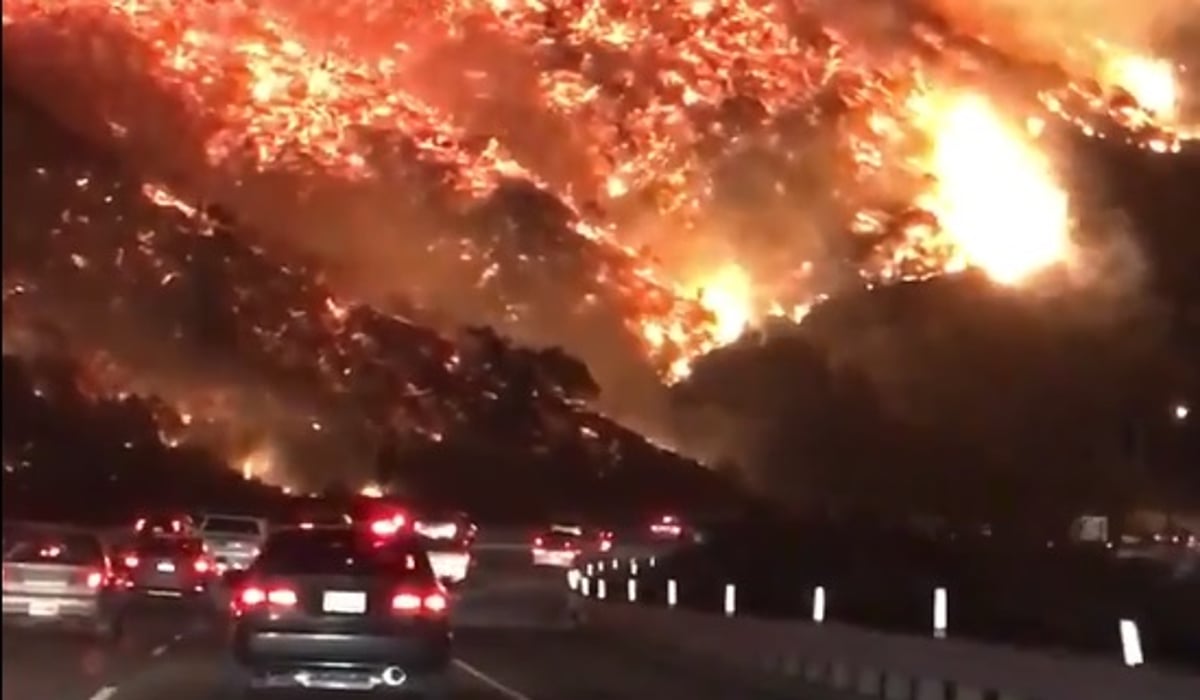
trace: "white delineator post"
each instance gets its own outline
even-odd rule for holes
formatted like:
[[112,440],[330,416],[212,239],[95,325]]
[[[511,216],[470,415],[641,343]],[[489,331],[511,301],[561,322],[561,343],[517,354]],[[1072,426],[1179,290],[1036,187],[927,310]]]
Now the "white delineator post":
[[938,587],[934,589],[933,604],[933,636],[938,639],[944,639],[946,635],[948,619],[948,601],[947,590],[943,587]]
[[1144,664],[1144,657],[1140,639],[1139,629],[1135,621],[1128,619],[1122,619],[1119,624],[1119,628],[1124,662],[1126,666],[1135,667]]
[[597,580],[597,598],[600,600],[605,600],[607,591],[606,590],[606,580],[602,578]]
[[637,601],[637,581],[633,578],[629,578],[627,582],[627,594],[628,602],[633,603]]
[[636,558],[631,558],[629,561],[629,571],[632,576],[638,576],[638,562]]
[[591,577],[584,577],[581,581],[581,592],[584,597],[590,596],[591,582]]
[[667,582],[667,604],[670,609],[676,607],[678,601],[677,590],[677,582],[673,579],[669,579]]
[[816,586],[813,593],[812,621],[819,624],[823,622],[825,618],[826,608],[826,592],[824,586]]
[[724,591],[724,612],[726,616],[733,616],[736,611],[736,590],[734,584],[726,584]]

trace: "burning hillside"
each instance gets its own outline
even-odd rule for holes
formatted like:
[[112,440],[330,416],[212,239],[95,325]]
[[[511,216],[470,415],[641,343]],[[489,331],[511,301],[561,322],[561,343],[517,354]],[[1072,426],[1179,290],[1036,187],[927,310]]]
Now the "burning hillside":
[[486,329],[468,329],[449,339],[403,317],[340,301],[309,269],[280,265],[243,241],[249,236],[217,209],[201,210],[157,187],[128,177],[113,160],[59,129],[18,99],[6,96],[4,116],[5,197],[28,206],[5,207],[5,353],[80,358],[79,390],[90,396],[160,395],[168,401],[153,408],[166,445],[198,439],[239,460],[249,476],[285,481],[296,474],[272,473],[272,463],[279,460],[313,476],[339,463],[364,476],[375,466],[381,443],[408,445],[458,440],[464,433],[502,453],[504,449],[547,455],[566,445],[600,471],[619,467],[623,459],[652,449],[634,435],[583,408],[598,390],[586,368],[561,352],[516,349]]
[[[596,396],[586,371],[563,355],[514,351],[482,332],[454,345],[417,328],[485,324],[537,346],[561,346],[593,368],[609,408],[628,417],[665,382],[686,378],[694,361],[770,315],[799,320],[819,300],[855,287],[979,268],[1000,284],[1033,285],[1046,269],[1087,265],[1075,179],[1060,147],[1063,133],[1120,139],[1168,157],[1198,135],[1186,64],[1194,4],[1162,0],[1132,14],[1093,0],[1057,2],[926,0],[665,1],[397,0],[191,2],[184,0],[11,0],[4,7],[6,85],[85,137],[71,147],[26,144],[46,119],[26,117],[19,136],[6,126],[5,169],[23,171],[9,194],[32,205],[5,220],[6,341],[26,348],[37,318],[51,318],[71,342],[106,351],[131,377],[187,404],[184,415],[235,415],[329,427],[347,404],[355,418],[335,432],[369,437],[382,426],[433,441],[462,424],[472,402],[559,415]],[[85,141],[110,150],[109,166],[72,160]]]

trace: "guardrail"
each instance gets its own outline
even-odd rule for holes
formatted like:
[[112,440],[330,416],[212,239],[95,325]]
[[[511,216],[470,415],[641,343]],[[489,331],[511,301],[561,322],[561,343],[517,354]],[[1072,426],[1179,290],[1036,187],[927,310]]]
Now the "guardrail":
[[[673,608],[678,593],[673,581],[667,581],[666,607],[638,604],[642,596],[637,578],[603,578],[593,562],[593,577],[580,570],[571,578],[576,615],[585,625],[698,663],[750,675],[758,681],[788,689],[823,687],[844,695],[903,700],[1195,700],[1200,697],[1200,676],[1152,666],[1131,667],[1118,660],[1049,651],[1021,649],[965,640],[945,639],[945,611],[933,613],[930,637],[884,633],[824,620],[824,606],[814,603],[813,621],[759,619],[737,615],[736,588],[725,587],[723,613],[705,613]],[[1140,649],[1126,648],[1126,663],[1141,664]],[[1122,634],[1129,634],[1129,624],[1122,624]]]

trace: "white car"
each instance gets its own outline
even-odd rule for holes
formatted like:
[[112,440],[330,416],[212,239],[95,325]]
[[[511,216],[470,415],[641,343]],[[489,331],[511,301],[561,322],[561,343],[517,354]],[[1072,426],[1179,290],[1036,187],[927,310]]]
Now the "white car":
[[217,571],[221,573],[231,570],[243,570],[248,568],[257,558],[267,537],[268,525],[265,519],[247,516],[233,515],[209,514],[204,518],[199,527],[199,533],[216,564]]

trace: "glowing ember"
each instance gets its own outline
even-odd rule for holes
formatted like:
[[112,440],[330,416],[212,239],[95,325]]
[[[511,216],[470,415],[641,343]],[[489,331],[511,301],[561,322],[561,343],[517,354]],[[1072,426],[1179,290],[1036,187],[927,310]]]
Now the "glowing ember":
[[1067,193],[1055,182],[1051,165],[1027,133],[1004,119],[986,99],[978,95],[931,96],[919,111],[934,142],[927,169],[936,177],[936,184],[920,203],[936,216],[962,264],[984,269],[995,280],[1012,284],[1065,258],[1068,253],[1070,226]]

